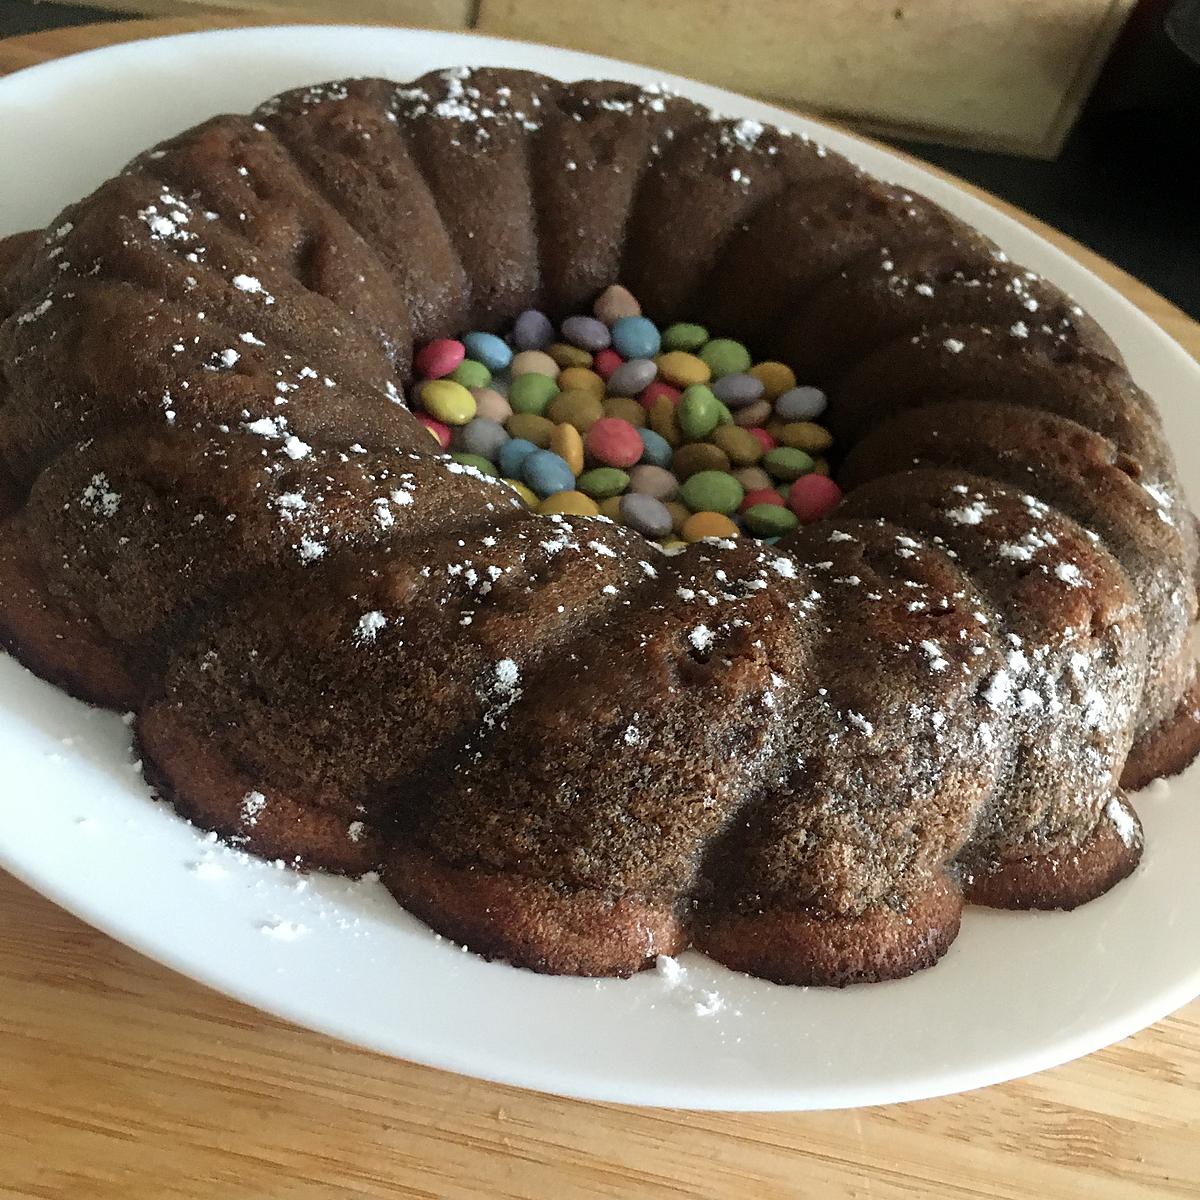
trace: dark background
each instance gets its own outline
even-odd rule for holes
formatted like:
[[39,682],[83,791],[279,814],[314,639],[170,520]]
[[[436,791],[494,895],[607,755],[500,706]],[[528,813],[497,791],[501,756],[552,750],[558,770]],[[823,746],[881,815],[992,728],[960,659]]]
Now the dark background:
[[[1103,75],[1082,118],[1057,161],[1047,162],[912,142],[895,142],[901,148],[996,194],[1072,236],[1149,284],[1197,319],[1200,314],[1200,0],[1150,0],[1140,8]],[[119,18],[99,10],[20,0],[0,0],[0,37],[61,26]]]

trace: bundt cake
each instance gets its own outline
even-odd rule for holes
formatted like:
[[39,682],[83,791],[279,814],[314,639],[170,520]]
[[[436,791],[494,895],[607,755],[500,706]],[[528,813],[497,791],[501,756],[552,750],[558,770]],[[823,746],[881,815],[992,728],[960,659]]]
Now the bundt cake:
[[[523,71],[450,69],[407,84],[359,79],[293,90],[246,116],[219,116],[150,150],[38,232],[0,242],[0,636],[28,668],[90,702],[133,711],[147,780],[186,817],[257,854],[336,872],[378,871],[404,907],[477,952],[543,971],[623,976],[691,945],[736,969],[783,982],[834,985],[902,976],[935,962],[956,936],[962,905],[1070,908],[1101,894],[1137,866],[1142,832],[1124,791],[1185,766],[1200,745],[1195,532],[1153,404],[1132,381],[1113,342],[1070,299],[930,201],[873,178],[805,136],[712,114],[673,94],[615,82],[562,83]],[[404,403],[415,345],[470,329],[502,330],[531,306],[561,318],[619,279],[658,321],[706,320],[794,364],[829,393],[847,497],[838,511],[775,543],[704,540],[671,557],[611,520],[532,514],[507,486],[441,454]]]

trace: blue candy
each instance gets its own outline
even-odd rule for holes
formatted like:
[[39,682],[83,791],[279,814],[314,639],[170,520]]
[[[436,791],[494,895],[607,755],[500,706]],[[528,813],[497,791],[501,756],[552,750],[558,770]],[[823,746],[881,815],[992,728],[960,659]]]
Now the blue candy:
[[653,430],[646,428],[638,428],[637,432],[643,443],[644,450],[639,462],[669,469],[672,459],[672,449],[667,440]]
[[645,359],[653,358],[661,350],[661,336],[655,324],[645,316],[628,316],[617,319],[612,328],[612,345],[626,359],[640,358]]
[[522,465],[527,457],[538,449],[536,445],[527,439],[515,438],[504,443],[499,449],[496,461],[504,476],[510,478],[521,478]]
[[509,365],[513,356],[510,348],[504,340],[494,334],[478,331],[474,331],[466,334],[462,339],[467,357],[481,363],[493,372],[501,371]]
[[566,460],[559,455],[548,450],[535,449],[533,453],[527,455],[521,465],[522,480],[540,497],[544,499],[558,492],[572,490],[575,486],[575,476]]

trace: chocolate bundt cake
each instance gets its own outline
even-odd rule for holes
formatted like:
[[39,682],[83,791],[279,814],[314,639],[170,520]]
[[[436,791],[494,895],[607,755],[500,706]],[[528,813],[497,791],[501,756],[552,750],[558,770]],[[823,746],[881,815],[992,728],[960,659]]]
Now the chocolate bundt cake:
[[[963,903],[1068,909],[1105,892],[1138,864],[1142,832],[1124,791],[1187,765],[1200,743],[1195,532],[1153,404],[1132,382],[1112,341],[1067,297],[930,201],[874,179],[805,136],[713,115],[681,97],[617,82],[563,83],[520,71],[453,69],[406,84],[360,79],[290,91],[248,116],[220,116],[155,147],[39,232],[0,242],[0,637],[30,669],[92,703],[132,710],[147,780],[186,817],[257,854],[344,873],[377,869],[403,906],[475,951],[547,972],[624,975],[691,945],[738,969],[783,982],[833,984],[898,977],[934,963],[956,936]],[[415,345],[470,329],[502,330],[530,306],[562,317],[620,279],[658,321],[706,320],[793,363],[830,394],[845,504],[778,543],[703,541],[672,557],[610,520],[532,514],[508,486],[441,454],[404,403]]]

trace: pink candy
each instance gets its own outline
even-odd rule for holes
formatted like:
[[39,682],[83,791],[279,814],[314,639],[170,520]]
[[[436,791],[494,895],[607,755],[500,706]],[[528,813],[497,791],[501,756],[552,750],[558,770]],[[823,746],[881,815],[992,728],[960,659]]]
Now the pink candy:
[[449,448],[451,437],[451,429],[445,424],[426,414],[416,413],[416,419],[430,431],[444,450]]
[[762,446],[765,455],[778,446],[776,440],[766,429],[757,426],[747,427],[746,431],[756,438]]
[[414,359],[414,366],[421,375],[429,379],[438,379],[450,374],[462,363],[465,357],[465,347],[461,341],[443,338],[431,341],[419,350]]
[[595,460],[607,466],[622,468],[630,467],[638,462],[644,451],[644,444],[636,429],[631,423],[619,418],[604,417],[594,422],[588,431],[585,441],[586,449]]
[[801,522],[808,523],[816,521],[826,516],[835,508],[842,498],[842,491],[838,484],[826,476],[815,474],[807,474],[799,478],[791,485],[788,498],[788,506]]
[[753,506],[761,504],[768,504],[785,507],[785,502],[777,491],[771,488],[763,488],[747,492],[741,505],[739,511],[743,513]]
[[659,380],[655,380],[646,387],[638,396],[639,401],[645,408],[649,409],[656,398],[663,395],[668,396],[676,405],[681,397],[681,391]]
[[593,356],[593,369],[603,378],[607,380],[624,361],[620,354],[609,347],[596,352]]

